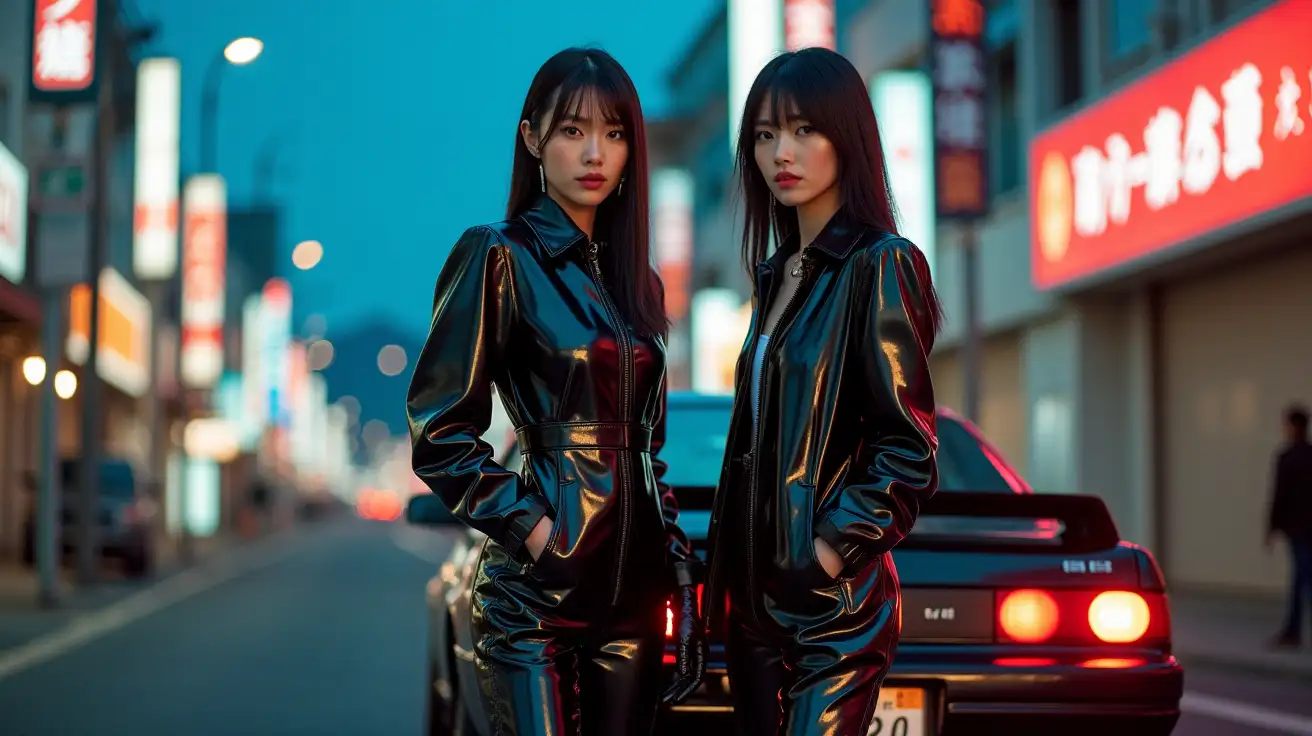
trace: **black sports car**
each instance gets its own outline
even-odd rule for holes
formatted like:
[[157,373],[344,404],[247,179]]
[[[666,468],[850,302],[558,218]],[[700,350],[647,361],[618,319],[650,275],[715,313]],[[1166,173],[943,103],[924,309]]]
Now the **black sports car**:
[[[948,410],[938,412],[941,492],[925,507],[912,535],[893,553],[904,591],[901,642],[868,736],[928,736],[934,734],[1170,734],[1178,718],[1184,673],[1172,654],[1169,610],[1162,575],[1149,551],[1121,540],[1105,504],[1098,497],[1035,493],[973,425]],[[411,498],[406,516],[409,523],[450,528],[457,536],[448,559],[428,585],[429,633],[429,733],[490,736],[474,679],[469,588],[483,536],[454,522],[434,495]],[[668,401],[667,442],[662,452],[681,507],[680,524],[703,555],[713,491],[720,469],[731,407],[729,397],[672,392]],[[662,714],[664,722],[723,718],[731,709],[723,646],[713,636],[703,685],[692,698]],[[511,445],[502,458],[508,468],[518,468],[519,452]],[[665,656],[667,668],[673,664],[672,647]]]

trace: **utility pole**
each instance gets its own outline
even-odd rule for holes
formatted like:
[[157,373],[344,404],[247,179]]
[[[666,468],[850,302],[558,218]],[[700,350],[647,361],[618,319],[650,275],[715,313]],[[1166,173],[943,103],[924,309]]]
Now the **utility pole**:
[[89,224],[90,238],[90,295],[88,338],[88,351],[83,373],[83,403],[81,435],[82,454],[79,472],[77,568],[77,581],[84,586],[96,585],[100,579],[99,498],[103,444],[102,408],[103,388],[98,372],[101,304],[100,277],[107,260],[107,243],[106,190],[108,182],[109,149],[113,141],[112,74],[103,74],[97,92],[94,140],[92,150],[92,186]]

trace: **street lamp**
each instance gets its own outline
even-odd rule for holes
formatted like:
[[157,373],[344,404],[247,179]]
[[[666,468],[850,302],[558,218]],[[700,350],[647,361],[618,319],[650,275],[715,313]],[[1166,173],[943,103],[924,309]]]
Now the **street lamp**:
[[243,37],[234,40],[225,47],[224,56],[227,61],[235,65],[245,65],[255,60],[261,53],[263,49],[263,41],[253,37]]
[[215,173],[217,166],[217,136],[218,94],[223,71],[228,64],[243,66],[255,60],[263,52],[263,42],[253,37],[243,37],[234,40],[225,46],[211,61],[206,71],[202,93],[201,110],[201,164],[200,169],[202,173]]

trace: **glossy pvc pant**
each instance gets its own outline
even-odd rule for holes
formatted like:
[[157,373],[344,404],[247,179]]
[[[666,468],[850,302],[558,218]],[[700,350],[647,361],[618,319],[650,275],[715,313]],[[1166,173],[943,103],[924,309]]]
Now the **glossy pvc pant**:
[[665,611],[659,591],[638,588],[613,605],[606,584],[592,587],[563,579],[568,576],[554,557],[546,553],[538,563],[525,564],[509,556],[498,544],[486,544],[474,585],[473,622],[480,687],[495,736],[645,736],[651,733],[662,689],[661,666],[664,643]]

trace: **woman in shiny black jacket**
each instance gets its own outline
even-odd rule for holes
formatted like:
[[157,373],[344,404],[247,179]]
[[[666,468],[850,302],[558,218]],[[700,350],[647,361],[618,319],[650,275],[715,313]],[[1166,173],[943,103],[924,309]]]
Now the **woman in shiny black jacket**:
[[[415,471],[461,521],[486,535],[473,588],[473,623],[481,691],[496,734],[637,734],[650,732],[658,704],[667,599],[677,593],[680,638],[678,679],[665,693],[667,699],[684,698],[702,676],[702,630],[697,610],[695,558],[676,523],[677,509],[658,454],[664,441],[666,319],[659,279],[649,265],[647,167],[644,126],[636,90],[621,66],[601,50],[567,49],[546,62],[531,83],[516,137],[507,221],[468,229],[454,246],[437,281],[430,334],[417,362],[407,400]],[[519,476],[494,463],[493,448],[479,437],[489,427],[493,384],[516,427],[525,468]]]
[[[927,358],[939,326],[939,308],[924,254],[896,233],[876,122],[861,77],[846,59],[822,48],[778,56],[762,70],[747,98],[738,145],[738,163],[746,205],[745,260],[755,273],[755,306],[749,336],[738,364],[736,396],[725,461],[711,522],[712,559],[706,593],[708,619],[720,630],[720,615],[727,610],[727,658],[740,734],[863,736],[869,727],[881,684],[890,666],[900,626],[900,591],[890,552],[911,529],[920,507],[937,489],[935,404]],[[767,251],[772,231],[779,245],[772,255]]]

